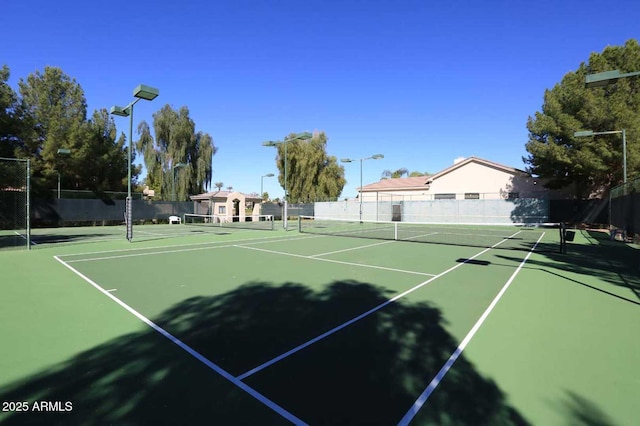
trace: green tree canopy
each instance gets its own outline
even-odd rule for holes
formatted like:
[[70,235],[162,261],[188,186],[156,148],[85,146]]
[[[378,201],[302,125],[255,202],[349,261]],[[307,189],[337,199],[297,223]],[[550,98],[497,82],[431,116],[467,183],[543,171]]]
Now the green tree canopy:
[[[110,190],[115,191],[123,191],[127,189],[127,151],[126,140],[123,134],[116,140],[117,131],[113,120],[105,108],[94,112],[92,119],[85,124],[83,143],[79,148],[77,157],[80,162],[76,171],[79,182],[83,182],[84,189],[88,189],[96,191]],[[139,168],[132,167],[132,181],[140,174]],[[136,154],[132,153],[132,162]]]
[[603,188],[621,183],[623,178],[623,155],[621,135],[617,134],[588,137],[575,137],[573,133],[580,130],[609,131],[626,129],[627,141],[627,164],[629,176],[637,175],[640,168],[640,77],[620,78],[616,83],[602,88],[585,88],[585,75],[616,69],[623,73],[640,71],[640,46],[636,40],[629,40],[622,46],[611,46],[604,49],[602,53],[591,53],[588,63],[581,63],[577,71],[566,74],[560,83],[545,92],[542,110],[528,119],[529,140],[526,145],[528,156],[523,158],[529,172],[546,180],[546,186],[550,188],[572,188],[576,197],[584,197]]
[[[336,157],[327,155],[326,149],[327,137],[324,132],[316,132],[310,140],[295,140],[287,143],[287,186],[290,202],[330,201],[338,199],[346,182],[344,175],[344,167],[339,165]],[[280,184],[284,189],[284,144],[278,144],[278,153],[276,159],[276,165],[280,172],[278,178]],[[296,134],[291,134],[286,139],[294,138]]]
[[[59,175],[64,188],[99,191],[126,189],[127,159],[123,138],[115,140],[116,132],[113,120],[104,109],[94,112],[92,119],[87,121],[87,108],[83,90],[75,80],[56,67],[45,67],[44,72],[36,71],[18,82],[20,96],[15,107],[9,110],[5,107],[3,111],[10,111],[13,116],[5,115],[12,124],[7,126],[10,130],[11,149],[17,157],[31,159],[32,186],[34,193],[45,196],[54,187]],[[4,107],[5,99],[11,100],[11,93],[5,85],[0,85],[0,96]],[[0,79],[8,77],[8,69],[4,67]],[[69,154],[59,154],[60,149],[69,150]]]
[[0,70],[0,157],[14,157],[17,140],[18,127],[19,123],[17,115],[18,100],[15,92],[8,84],[8,80],[10,76],[9,66],[5,65]]
[[144,120],[138,127],[140,138],[136,143],[136,149],[143,153],[144,161],[147,171],[147,185],[164,199],[171,199],[175,190],[176,200],[184,200],[190,194],[198,194],[206,191],[210,186],[212,175],[212,160],[217,150],[210,135],[206,133],[195,131],[195,123],[189,116],[189,109],[185,106],[175,110],[169,105],[165,105],[161,110],[153,114],[153,126],[155,134],[155,141],[148,125]]
[[33,188],[37,191],[51,185],[46,179],[51,177],[53,170],[59,170],[64,166],[70,167],[67,163],[62,163],[58,155],[58,149],[65,148],[75,153],[82,140],[82,131],[86,118],[86,102],[83,91],[79,84],[60,69],[55,67],[45,67],[44,72],[36,71],[18,82],[21,98],[21,123],[19,143],[17,153],[19,157],[31,159],[32,182]]

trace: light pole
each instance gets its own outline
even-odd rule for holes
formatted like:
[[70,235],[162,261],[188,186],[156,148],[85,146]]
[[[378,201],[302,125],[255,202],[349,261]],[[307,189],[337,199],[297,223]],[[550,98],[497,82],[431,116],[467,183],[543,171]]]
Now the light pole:
[[272,177],[275,175],[272,173],[268,173],[268,174],[261,176],[261,184],[260,197],[262,201],[263,193],[263,178],[266,177]]
[[176,163],[172,168],[173,181],[172,184],[172,201],[176,202],[176,190],[175,186],[176,174],[176,169],[184,168],[188,165],[184,163]]
[[[359,219],[362,224],[363,206],[363,194],[362,190],[363,182],[363,161],[368,160],[375,160],[384,158],[384,154],[376,154],[369,157],[360,158],[360,187],[359,196],[360,200],[359,215]],[[340,161],[344,163],[350,163],[358,160],[356,159],[344,158]]]
[[268,141],[263,143],[263,146],[272,147],[280,145],[284,145],[284,192],[285,190],[284,199],[283,226],[285,230],[288,230],[288,199],[287,176],[287,143],[292,141],[299,140],[306,140],[311,138],[312,134],[308,132],[301,133],[295,134],[292,138],[286,139],[283,141]]
[[132,150],[133,116],[133,108],[136,103],[142,99],[150,101],[156,98],[159,94],[159,89],[140,84],[133,91],[134,100],[129,103],[126,107],[112,106],[110,110],[111,114],[124,117],[130,116],[129,131],[128,158],[128,181],[127,185],[128,189],[127,194],[125,217],[127,228],[127,238],[131,243],[133,236],[132,213],[131,206],[132,202],[131,197],[131,172]]
[[[60,171],[56,171],[57,173],[58,180],[57,185],[57,198],[60,199],[61,197],[61,175]],[[57,154],[68,155],[72,152],[71,151],[70,149],[61,148],[57,150]]]
[[[615,83],[618,79],[636,76],[640,76],[640,71],[626,73],[622,73],[618,70],[612,70],[608,71],[586,75],[585,80],[585,87],[592,88],[603,87]],[[609,132],[612,133],[617,133],[622,132],[623,138],[623,152],[624,174],[624,182],[627,183],[626,160],[626,136],[624,128],[622,131]],[[603,132],[593,134],[602,134],[608,132]],[[580,131],[575,133],[581,133]]]
[[574,137],[586,137],[599,135],[616,134],[622,134],[623,148],[623,182],[626,183],[627,181],[627,161],[626,156],[627,158],[626,151],[626,133],[625,128],[621,130],[611,131],[595,132],[591,130],[582,131],[578,131],[574,133]]

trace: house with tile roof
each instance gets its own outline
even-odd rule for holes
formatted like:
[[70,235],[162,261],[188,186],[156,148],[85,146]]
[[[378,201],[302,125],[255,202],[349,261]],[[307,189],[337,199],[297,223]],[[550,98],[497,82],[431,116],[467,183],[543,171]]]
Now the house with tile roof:
[[227,216],[230,220],[233,216],[243,223],[246,219],[246,214],[247,210],[251,210],[251,216],[255,216],[260,215],[261,197],[249,195],[234,191],[213,191],[189,197],[197,204],[196,211],[202,214],[208,214],[220,216]]
[[521,170],[476,157],[470,157],[457,161],[451,166],[433,175],[416,177],[383,179],[378,182],[366,185],[358,189],[362,196],[362,201],[380,201],[384,199],[398,199],[415,201],[422,200],[456,199],[495,199],[540,198],[547,192],[538,179]]

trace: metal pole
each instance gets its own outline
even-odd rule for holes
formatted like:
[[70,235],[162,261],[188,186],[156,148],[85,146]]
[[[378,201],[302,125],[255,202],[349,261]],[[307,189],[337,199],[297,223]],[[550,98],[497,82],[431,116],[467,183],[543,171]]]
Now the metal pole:
[[132,212],[132,201],[131,178],[132,147],[133,121],[133,108],[136,101],[134,101],[129,104],[129,115],[130,119],[129,134],[128,157],[128,179],[127,186],[128,190],[127,195],[128,193],[127,199],[125,204],[126,228],[127,238],[129,242],[132,242],[133,235]]
[[131,184],[131,172],[132,150],[132,144],[133,122],[133,109],[134,103],[132,102],[129,107],[130,108],[129,115],[130,119],[129,134],[128,159],[128,197],[132,197]]
[[361,158],[360,161],[360,206],[359,217],[360,223],[362,223],[363,195],[362,191],[363,179],[363,158]]
[[284,204],[283,225],[284,229],[288,231],[288,203],[287,180],[287,141],[285,138],[284,142],[284,188],[285,192],[284,197]]
[[172,184],[172,201],[175,202],[176,200],[175,181],[176,172],[176,168],[174,166],[172,169],[172,176],[173,177]]
[[57,172],[58,177],[57,196],[58,194],[57,198],[60,199],[61,195],[61,179],[60,172]]
[[623,182],[627,184],[627,172],[626,143],[626,133],[625,129],[622,130],[623,144]]
[[26,161],[26,180],[27,186],[26,184],[27,189],[26,200],[26,239],[27,249],[30,250],[31,248],[31,238],[30,215],[30,161],[28,158]]

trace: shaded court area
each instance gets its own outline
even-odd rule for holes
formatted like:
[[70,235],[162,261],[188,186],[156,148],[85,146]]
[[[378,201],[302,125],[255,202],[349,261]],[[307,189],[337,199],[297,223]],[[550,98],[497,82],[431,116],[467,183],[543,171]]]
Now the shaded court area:
[[[564,255],[558,251],[510,250],[475,247],[311,235],[293,232],[235,231],[223,235],[183,236],[138,243],[108,242],[3,254],[0,260],[10,282],[2,312],[11,351],[0,365],[6,379],[0,381],[0,401],[71,401],[73,410],[53,413],[1,412],[1,424],[397,424],[408,417],[411,424],[581,424],[631,424],[633,392],[626,387],[638,382],[632,356],[640,347],[627,335],[637,331],[640,302],[632,289],[639,281],[632,268],[621,275],[623,259],[604,260],[609,252],[635,253],[634,248],[581,232]],[[539,244],[556,245],[557,233],[541,233]],[[626,331],[601,333],[617,321],[625,321]],[[39,263],[42,272],[25,270],[24,264]],[[607,343],[621,348],[619,352],[603,346]],[[585,260],[597,253],[601,262]],[[423,397],[437,378],[433,392]],[[589,418],[610,423],[586,423]]]

